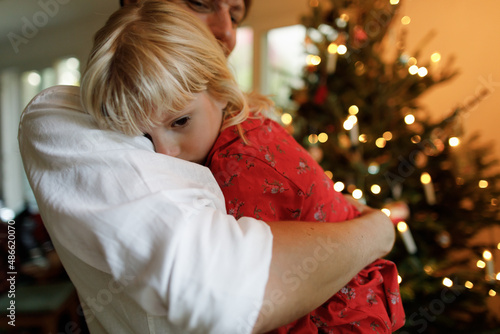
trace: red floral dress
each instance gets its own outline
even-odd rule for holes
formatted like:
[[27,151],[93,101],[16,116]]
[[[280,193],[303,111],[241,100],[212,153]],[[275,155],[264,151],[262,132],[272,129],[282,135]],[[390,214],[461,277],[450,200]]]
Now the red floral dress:
[[[259,118],[250,118],[242,124],[247,144],[242,139],[234,126],[224,130],[220,135],[209,155],[207,165],[212,171],[224,194],[228,212],[237,218],[244,216],[248,216],[267,221],[280,221],[293,220],[327,222],[337,222],[352,219],[359,215],[355,207],[346,201],[342,195],[333,189],[333,184],[316,161],[277,123],[269,119]],[[271,333],[390,333],[401,327],[404,323],[405,316],[399,294],[396,266],[390,261],[379,259],[359,272],[348,284],[321,306],[309,314],[290,324],[276,329]],[[304,271],[309,270],[304,263]]]

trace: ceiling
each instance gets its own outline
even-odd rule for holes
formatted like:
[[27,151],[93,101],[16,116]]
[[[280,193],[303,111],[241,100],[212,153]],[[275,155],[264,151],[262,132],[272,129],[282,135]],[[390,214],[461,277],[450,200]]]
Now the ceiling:
[[17,38],[24,38],[28,39],[33,38],[39,30],[49,27],[54,28],[72,22],[84,22],[85,19],[92,16],[101,15],[107,16],[119,7],[119,0],[0,0],[0,45]]

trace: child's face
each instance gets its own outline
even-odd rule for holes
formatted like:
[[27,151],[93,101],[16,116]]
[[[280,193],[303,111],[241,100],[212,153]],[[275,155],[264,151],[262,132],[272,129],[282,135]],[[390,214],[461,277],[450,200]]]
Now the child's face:
[[207,91],[195,94],[195,99],[181,112],[174,114],[167,114],[162,123],[147,133],[151,136],[156,152],[201,164],[204,163],[209,152],[216,140],[222,124],[223,110],[228,103],[215,100]]

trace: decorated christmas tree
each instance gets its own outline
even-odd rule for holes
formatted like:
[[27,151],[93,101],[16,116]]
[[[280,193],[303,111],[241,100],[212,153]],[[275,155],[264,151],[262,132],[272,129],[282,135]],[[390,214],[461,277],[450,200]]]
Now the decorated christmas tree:
[[432,121],[427,112],[419,103],[419,97],[430,89],[438,89],[457,73],[452,61],[444,61],[437,52],[429,59],[423,59],[421,52],[431,32],[415,50],[407,50],[405,43],[405,21],[398,16],[399,0],[310,0],[311,13],[302,19],[307,31],[305,45],[309,60],[303,74],[304,87],[293,91],[292,98],[297,106],[289,127],[298,141],[304,145],[333,179],[336,189],[350,194],[375,208],[385,208],[399,231],[394,249],[388,257],[397,264],[401,279],[400,290],[408,321],[399,333],[499,333],[500,321],[491,311],[491,298],[500,298],[500,278],[493,265],[492,257],[499,256],[500,241],[490,237],[477,243],[476,235],[500,225],[500,175],[495,173],[496,162],[479,136],[465,136],[462,130],[463,115],[478,101],[471,101],[466,105],[451,106],[449,115],[440,121]]

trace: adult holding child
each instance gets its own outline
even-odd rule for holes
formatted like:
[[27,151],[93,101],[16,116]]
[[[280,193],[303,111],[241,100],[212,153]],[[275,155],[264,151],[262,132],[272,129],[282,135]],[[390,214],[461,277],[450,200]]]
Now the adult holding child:
[[[155,153],[151,142],[143,136],[130,136],[111,130],[100,130],[90,116],[84,113],[80,103],[80,93],[78,87],[54,87],[43,92],[33,99],[22,116],[19,139],[26,171],[45,223],[60,257],[80,296],[89,328],[94,333],[138,333],[159,331],[173,333],[239,333],[262,332],[290,322],[318,306],[342,287],[363,267],[389,251],[394,241],[393,226],[381,211],[359,206],[364,216],[345,223],[325,224],[298,222],[292,224],[268,223],[244,217],[237,221],[226,213],[220,190],[209,170],[199,165]],[[233,22],[225,29],[227,37],[235,33],[234,8],[244,8],[244,1],[175,1],[192,13],[201,4],[211,4],[197,15],[211,28],[210,21]],[[319,251],[328,254],[298,287],[292,290],[283,279],[284,275]],[[220,37],[220,41],[231,51],[231,42]]]

